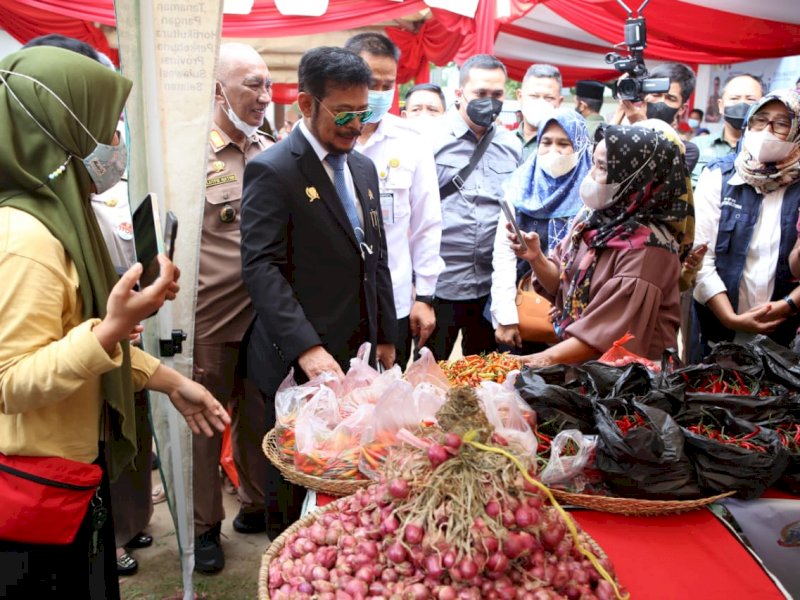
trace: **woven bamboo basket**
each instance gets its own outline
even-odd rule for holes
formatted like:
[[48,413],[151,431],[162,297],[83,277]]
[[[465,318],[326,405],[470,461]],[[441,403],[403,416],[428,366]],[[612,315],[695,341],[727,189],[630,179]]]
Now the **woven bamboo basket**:
[[[338,502],[332,502],[326,506],[305,516],[297,521],[271,542],[263,555],[259,572],[258,589],[258,600],[270,600],[269,587],[269,570],[272,560],[276,558],[291,535],[300,529],[312,525],[325,511],[337,509]],[[582,542],[588,545],[597,558],[607,558],[606,554],[593,538],[586,532],[581,529]]]
[[733,491],[713,496],[691,500],[660,500],[638,499],[581,494],[551,489],[554,496],[562,504],[573,505],[603,512],[631,515],[651,515],[674,514],[685,512],[701,508],[719,500],[734,495]]
[[306,474],[297,470],[292,463],[287,462],[277,444],[277,435],[276,430],[272,429],[265,436],[262,443],[262,448],[267,458],[283,475],[288,481],[312,490],[333,496],[340,497],[353,494],[359,489],[369,485],[374,482],[368,479],[362,480],[342,480],[330,479]]

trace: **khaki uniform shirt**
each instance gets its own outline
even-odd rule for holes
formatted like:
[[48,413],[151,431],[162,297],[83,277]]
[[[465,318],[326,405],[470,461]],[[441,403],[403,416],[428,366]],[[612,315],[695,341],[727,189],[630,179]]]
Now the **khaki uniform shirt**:
[[273,143],[260,132],[246,141],[244,152],[219,128],[213,126],[209,138],[206,190],[199,264],[198,295],[195,322],[196,339],[205,342],[240,342],[253,317],[251,302],[241,278],[240,231],[240,209],[245,163]]

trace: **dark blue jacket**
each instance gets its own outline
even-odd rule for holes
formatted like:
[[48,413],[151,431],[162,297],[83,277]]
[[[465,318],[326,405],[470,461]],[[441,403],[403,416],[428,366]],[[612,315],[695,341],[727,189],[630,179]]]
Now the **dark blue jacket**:
[[[735,174],[734,163],[735,155],[730,155],[711,163],[708,167],[721,169],[722,184],[721,189],[721,212],[715,249],[716,259],[716,269],[726,287],[728,297],[734,310],[738,313],[739,287],[754,229],[760,213],[763,196],[748,184],[731,185],[727,182]],[[779,300],[791,292],[797,284],[789,269],[788,258],[797,238],[798,210],[800,206],[800,181],[786,188],[781,206],[779,254],[774,289],[771,300]],[[698,314],[703,342],[731,341],[736,333],[724,328],[709,309],[699,306]],[[788,319],[769,336],[787,347],[795,334],[800,319],[796,316]]]

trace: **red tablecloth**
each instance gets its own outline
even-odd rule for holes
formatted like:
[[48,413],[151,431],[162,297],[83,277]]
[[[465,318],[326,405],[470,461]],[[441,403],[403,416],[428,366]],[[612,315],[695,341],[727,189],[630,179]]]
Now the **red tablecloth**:
[[[749,598],[761,600],[780,600],[785,598],[758,563],[735,537],[709,510],[703,509],[675,515],[636,517],[584,510],[570,512],[582,528],[594,538],[611,559],[620,582],[629,590],[632,600],[735,600]],[[331,501],[332,497],[317,494],[317,505],[323,506]]]

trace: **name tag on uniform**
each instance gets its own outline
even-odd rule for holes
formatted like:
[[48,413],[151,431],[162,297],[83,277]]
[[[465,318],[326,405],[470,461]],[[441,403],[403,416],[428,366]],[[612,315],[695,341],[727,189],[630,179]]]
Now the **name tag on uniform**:
[[230,175],[219,176],[207,179],[206,186],[207,188],[222,184],[236,182],[238,177],[234,174],[228,174]]
[[380,192],[380,198],[383,221],[385,225],[394,224],[394,192]]

